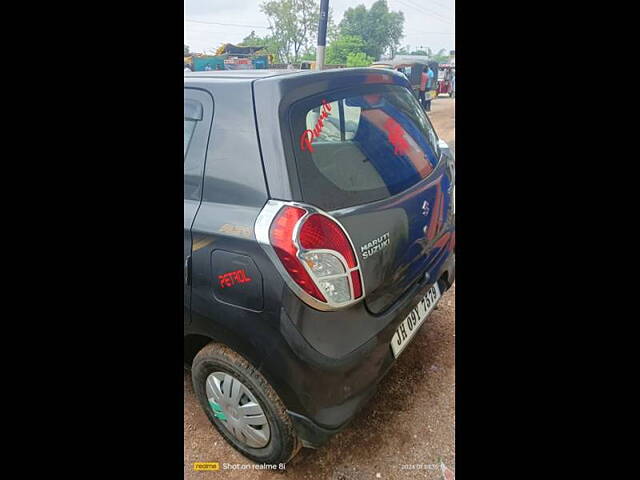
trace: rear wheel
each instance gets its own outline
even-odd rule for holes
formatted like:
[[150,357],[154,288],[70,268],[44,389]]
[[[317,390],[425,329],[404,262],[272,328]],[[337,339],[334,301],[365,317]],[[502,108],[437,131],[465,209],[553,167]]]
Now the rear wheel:
[[199,402],[211,422],[225,439],[242,454],[256,462],[274,464],[286,462],[296,454],[301,446],[296,436],[294,427],[283,403],[264,377],[244,358],[226,346],[218,343],[210,343],[197,354],[194,360],[192,370],[192,382]]

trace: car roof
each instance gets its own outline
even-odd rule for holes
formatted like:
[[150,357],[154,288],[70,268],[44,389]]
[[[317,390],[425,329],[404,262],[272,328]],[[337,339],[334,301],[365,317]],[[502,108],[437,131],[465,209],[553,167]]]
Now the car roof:
[[[289,89],[297,86],[324,81],[335,81],[340,83],[344,80],[359,78],[358,82],[375,83],[387,83],[391,77],[396,76],[401,83],[407,81],[404,75],[393,70],[384,68],[359,67],[355,68],[348,68],[328,69],[320,71],[307,69],[290,70],[286,69],[270,69],[233,70],[211,71],[184,72],[184,85],[192,87],[210,85],[219,83],[240,84],[250,84],[254,82],[262,83],[262,81],[273,82],[282,85],[287,85]],[[372,77],[366,79],[364,77],[373,75]]]
[[253,80],[278,76],[303,73],[304,72],[309,72],[309,70],[302,70],[298,69],[294,70],[280,69],[249,69],[245,70],[220,70],[189,72],[184,72],[185,81],[187,78],[226,79],[243,79],[249,81]]

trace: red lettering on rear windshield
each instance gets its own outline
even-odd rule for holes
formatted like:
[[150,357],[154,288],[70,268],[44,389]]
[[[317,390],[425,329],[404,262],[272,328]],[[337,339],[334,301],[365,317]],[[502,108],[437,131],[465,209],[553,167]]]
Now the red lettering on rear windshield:
[[235,271],[225,273],[218,276],[221,288],[231,287],[239,283],[245,283],[250,282],[253,280],[247,276],[244,269],[240,269]]
[[324,127],[324,123],[323,120],[328,117],[328,112],[330,112],[332,108],[330,104],[324,99],[322,101],[322,110],[320,114],[313,130],[308,129],[303,132],[300,138],[300,149],[303,151],[307,150],[312,153],[314,152],[312,145],[313,139],[318,138],[320,135]]
[[384,127],[387,132],[389,142],[393,145],[394,149],[394,154],[399,155],[404,155],[407,151],[409,149],[409,145],[407,141],[404,137],[405,130],[401,126],[396,120],[390,117],[386,121],[384,124]]

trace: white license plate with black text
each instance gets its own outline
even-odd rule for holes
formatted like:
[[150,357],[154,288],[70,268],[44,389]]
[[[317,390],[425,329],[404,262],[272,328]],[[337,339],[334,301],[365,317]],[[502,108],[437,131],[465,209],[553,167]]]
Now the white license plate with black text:
[[417,305],[411,311],[398,327],[391,341],[391,347],[395,358],[397,358],[403,350],[409,343],[429,314],[435,307],[441,296],[437,283],[435,283]]

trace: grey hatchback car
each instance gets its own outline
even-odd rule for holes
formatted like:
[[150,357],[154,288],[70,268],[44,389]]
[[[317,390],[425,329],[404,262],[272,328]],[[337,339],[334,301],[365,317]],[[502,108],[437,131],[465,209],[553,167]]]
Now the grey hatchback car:
[[393,71],[362,68],[316,72],[267,70],[196,72],[184,74],[184,362],[191,371],[195,394],[212,424],[231,445],[256,462],[276,463],[288,461],[302,447],[317,447],[345,426],[372,395],[381,379],[398,358],[455,278],[455,166],[452,153],[438,137],[405,77]]

